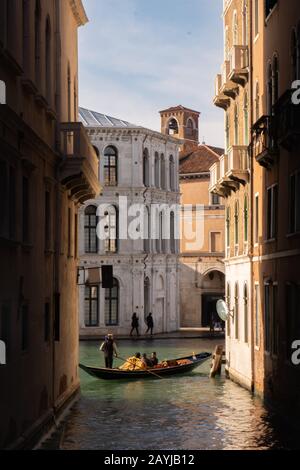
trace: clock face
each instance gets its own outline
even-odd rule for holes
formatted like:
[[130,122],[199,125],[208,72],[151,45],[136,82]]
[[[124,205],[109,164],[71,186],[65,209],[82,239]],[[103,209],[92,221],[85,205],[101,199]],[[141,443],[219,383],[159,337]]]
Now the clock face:
[[229,313],[229,309],[227,305],[224,300],[218,300],[216,308],[217,308],[217,312],[219,316],[223,321],[227,321],[228,319]]

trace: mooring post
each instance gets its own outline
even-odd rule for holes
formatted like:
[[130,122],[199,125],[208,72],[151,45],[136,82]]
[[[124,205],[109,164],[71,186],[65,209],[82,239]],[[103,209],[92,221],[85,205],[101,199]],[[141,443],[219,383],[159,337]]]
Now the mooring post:
[[210,373],[210,378],[214,378],[217,375],[221,375],[222,364],[223,356],[223,346],[221,345],[219,345],[217,346],[216,347],[213,355],[213,359],[211,368]]

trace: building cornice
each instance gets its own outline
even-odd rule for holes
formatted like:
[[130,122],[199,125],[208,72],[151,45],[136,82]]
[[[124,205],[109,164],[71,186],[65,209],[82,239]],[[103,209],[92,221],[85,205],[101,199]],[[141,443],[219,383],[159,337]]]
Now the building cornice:
[[86,130],[90,136],[111,136],[115,137],[120,136],[135,136],[133,137],[142,136],[156,138],[164,142],[165,143],[169,143],[178,146],[178,147],[184,143],[184,141],[161,133],[157,131],[155,131],[142,127],[127,128],[119,127],[107,128],[103,127],[103,128],[89,126],[85,126]]
[[83,26],[89,21],[82,3],[82,0],[69,0],[69,3],[78,26]]

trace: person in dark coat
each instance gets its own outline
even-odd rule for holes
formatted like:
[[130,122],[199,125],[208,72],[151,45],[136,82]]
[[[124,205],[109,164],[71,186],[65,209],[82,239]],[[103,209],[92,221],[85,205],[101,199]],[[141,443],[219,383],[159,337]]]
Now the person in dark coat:
[[105,340],[102,344],[100,348],[100,352],[101,351],[104,353],[105,359],[105,364],[106,368],[112,369],[113,367],[113,356],[118,357],[118,352],[117,347],[112,334],[108,334],[105,338]]
[[146,334],[150,331],[151,336],[153,336],[153,332],[154,324],[153,320],[152,313],[150,312],[146,319],[147,327],[148,328],[146,332]]
[[133,313],[132,318],[132,322],[131,324],[132,328],[130,334],[131,337],[133,333],[135,329],[138,337],[139,335],[140,337],[139,333],[139,320],[136,313]]

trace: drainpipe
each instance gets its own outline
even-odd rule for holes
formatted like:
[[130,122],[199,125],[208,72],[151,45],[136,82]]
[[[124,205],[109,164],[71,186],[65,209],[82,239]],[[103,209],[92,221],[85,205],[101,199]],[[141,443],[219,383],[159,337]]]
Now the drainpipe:
[[[251,130],[250,137],[250,156],[249,160],[250,172],[250,197],[249,208],[251,216],[251,220],[253,220],[253,211],[254,203],[253,205],[254,195],[253,179],[254,173],[253,157],[252,134],[252,127],[254,123],[253,100],[253,44],[252,40],[253,34],[253,2],[249,2],[250,26],[249,56],[249,64],[250,86],[250,101],[251,105],[250,110],[251,110],[250,115]],[[250,237],[250,251],[249,249],[250,265],[251,274],[250,278],[251,300],[250,304],[251,310],[251,316],[250,314],[251,322],[251,383],[252,391],[254,391],[254,319],[254,310],[255,306],[254,291],[253,266],[253,252],[254,248],[253,231],[253,225],[251,222]]]

